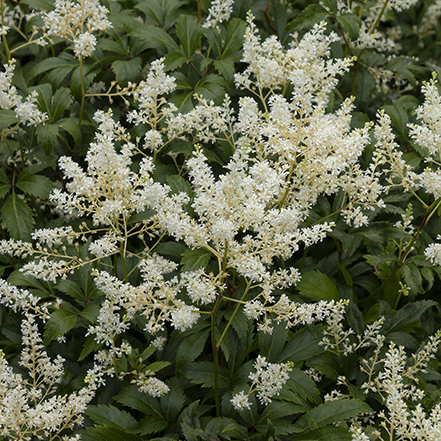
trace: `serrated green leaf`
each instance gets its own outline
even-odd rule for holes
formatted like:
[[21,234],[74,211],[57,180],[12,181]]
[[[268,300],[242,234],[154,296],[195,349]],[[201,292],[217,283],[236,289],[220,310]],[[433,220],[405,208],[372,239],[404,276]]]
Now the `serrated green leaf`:
[[71,135],[75,142],[79,142],[81,139],[81,130],[79,126],[79,119],[77,118],[62,118],[57,121],[57,124],[59,128],[59,130],[64,130]]
[[156,415],[156,414],[144,418],[134,426],[131,430],[131,432],[136,433],[142,436],[160,432],[164,429],[169,425],[162,415]]
[[86,441],[142,441],[142,439],[135,435],[129,433],[125,430],[121,430],[115,427],[103,427],[99,426],[97,427],[87,427],[85,431],[80,431],[81,436],[81,440]]
[[129,429],[136,425],[137,421],[126,411],[120,410],[113,406],[103,405],[89,405],[85,413],[89,417],[96,423],[98,424],[116,428],[120,430]]
[[62,116],[64,112],[68,107],[71,99],[71,94],[69,89],[65,87],[60,87],[55,93],[52,100],[51,109],[49,116],[54,121],[58,120]]
[[244,37],[247,25],[243,20],[237,18],[233,18],[229,23],[222,53],[222,59],[233,57],[237,57],[240,52],[239,52],[242,48],[244,40]]
[[[5,172],[1,169],[0,170],[0,199],[1,199],[10,191],[11,187],[11,185],[7,176]],[[1,117],[0,115],[0,119],[1,121]]]
[[328,276],[316,270],[314,270],[306,273],[307,274],[302,274],[302,278],[297,285],[297,288],[301,295],[316,300],[323,300],[328,301],[341,299],[336,286]]
[[370,97],[373,90],[376,84],[375,78],[373,76],[368,70],[363,70],[358,74],[356,88],[356,93],[355,95],[358,100],[363,103]]
[[[190,379],[193,384],[198,384],[202,387],[209,388],[214,388],[214,363],[206,361],[202,362],[193,363],[189,366],[186,372],[186,377]],[[228,371],[224,366],[219,366],[218,373],[219,387],[229,387],[230,383],[230,376]]]
[[184,332],[182,336],[183,340],[179,342],[179,346],[177,356],[177,363],[180,365],[185,365],[191,363],[201,354],[210,334],[210,326],[205,323],[195,325],[192,329],[191,329]]
[[388,332],[397,331],[402,329],[406,326],[416,322],[426,310],[433,306],[437,305],[437,303],[431,300],[420,300],[422,301],[417,301],[407,304],[397,311],[390,324]]
[[101,347],[101,344],[97,343],[95,339],[95,335],[91,334],[86,339],[83,345],[83,348],[77,361],[81,361],[85,358],[91,353],[97,350]]
[[65,52],[63,52],[56,57],[50,57],[45,59],[32,68],[29,74],[30,79],[42,73],[55,69],[57,69],[58,73],[58,77],[61,78],[58,84],[59,85],[64,79],[72,70],[78,66],[78,60],[73,56]]
[[195,271],[201,268],[205,268],[209,262],[211,256],[210,252],[204,249],[187,249],[183,254],[181,260],[181,265],[183,265],[181,272],[186,272]]
[[274,363],[277,359],[283,348],[287,339],[288,334],[288,330],[285,323],[281,323],[274,326],[274,331],[270,334],[262,332],[258,333],[259,349],[259,353],[267,358],[269,362]]
[[416,265],[412,263],[406,263],[400,268],[400,272],[403,277],[406,284],[415,295],[423,291],[422,282],[422,277],[420,271]]
[[167,381],[167,385],[169,386],[170,390],[167,394],[162,395],[160,399],[160,405],[162,413],[164,417],[167,421],[176,421],[177,417],[183,406],[185,401],[185,395],[183,390],[177,378],[174,377]]
[[352,434],[346,428],[340,427],[323,427],[307,432],[309,433],[294,436],[288,439],[290,441],[352,441]]
[[298,362],[306,360],[318,354],[324,350],[318,343],[317,338],[311,333],[309,329],[305,327],[296,332],[290,340],[284,347],[278,358],[277,362],[282,362],[291,361]]
[[43,125],[42,124],[38,125],[36,132],[38,141],[41,145],[43,149],[46,154],[50,154],[57,140],[58,135],[59,131],[59,128],[57,124],[51,124],[47,123]]
[[233,58],[229,57],[230,58],[225,58],[218,60],[214,60],[213,63],[215,67],[218,71],[225,79],[227,81],[231,83],[233,82],[235,70]]
[[329,13],[324,7],[317,4],[309,4],[296,18],[287,24],[285,31],[291,33],[297,30],[309,29],[314,25],[326,19],[329,15]]
[[136,57],[129,60],[117,60],[112,63],[112,68],[116,75],[116,79],[119,84],[125,85],[129,82],[133,83],[137,81],[141,71],[142,67],[142,61],[140,57]]
[[188,62],[188,58],[180,51],[174,51],[166,54],[164,63],[165,65],[165,71],[175,70],[176,69],[183,65],[184,63]]
[[350,40],[355,40],[358,38],[359,32],[362,22],[362,21],[358,16],[351,12],[349,12],[341,15],[337,15],[336,18],[337,22],[340,23],[343,29],[349,36]]
[[371,408],[365,403],[355,399],[345,399],[341,400],[333,401],[321,404],[304,415],[294,425],[303,431],[307,431],[322,427],[343,421],[350,418],[353,418],[362,413],[370,412]]
[[17,187],[25,193],[42,199],[47,199],[50,193],[55,186],[50,179],[41,175],[33,174],[28,168],[24,168],[17,178]]
[[76,326],[77,316],[74,312],[63,309],[58,309],[52,313],[49,319],[46,323],[45,327],[44,338],[45,342],[48,343],[62,336]]
[[131,32],[130,35],[138,38],[147,43],[152,47],[156,48],[164,46],[170,51],[179,51],[179,47],[173,39],[167,32],[160,28],[154,26],[148,25],[143,25],[139,26],[139,21],[138,23],[138,27]]
[[157,361],[148,365],[148,370],[152,372],[157,372],[166,367],[170,365],[172,363],[165,361]]
[[198,22],[196,17],[188,15],[181,15],[178,19],[176,25],[176,32],[180,42],[183,52],[189,60],[192,57],[199,45],[202,33],[202,30]]
[[3,205],[1,217],[4,224],[13,239],[21,240],[25,241],[29,240],[33,227],[35,221],[31,209],[14,193],[12,193]]
[[8,127],[12,125],[20,122],[20,119],[18,118],[16,113],[12,110],[7,110],[1,109],[0,112],[0,131],[2,131]]

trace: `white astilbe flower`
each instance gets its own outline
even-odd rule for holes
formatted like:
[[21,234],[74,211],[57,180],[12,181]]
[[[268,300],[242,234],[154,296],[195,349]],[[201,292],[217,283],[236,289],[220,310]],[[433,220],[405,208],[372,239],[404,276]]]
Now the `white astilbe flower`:
[[[154,256],[140,262],[141,274],[144,282],[136,287],[128,283],[123,282],[105,271],[94,271],[96,285],[107,297],[106,303],[111,303],[113,309],[123,308],[126,312],[128,321],[138,312],[147,318],[147,323],[145,330],[152,335],[163,329],[165,322],[169,322],[177,329],[183,331],[192,327],[199,318],[198,308],[186,304],[177,297],[184,285],[184,281],[180,281],[177,277],[167,280],[163,277],[175,268],[176,264],[168,261],[159,256]],[[118,320],[117,330],[127,325]],[[105,324],[100,327],[102,334],[107,332]]]
[[109,10],[100,4],[99,0],[82,0],[78,1],[64,0],[55,0],[55,10],[43,15],[44,23],[44,29],[46,36],[55,35],[66,39],[74,44],[74,51],[76,56],[87,57],[93,53],[97,42],[96,38],[92,33],[96,31],[105,31],[113,26],[107,18]]
[[95,36],[87,32],[86,32],[79,35],[78,38],[74,38],[74,52],[76,56],[88,57],[94,52],[97,42],[97,40]]
[[[433,264],[437,266],[441,266],[441,244],[439,243],[433,243],[429,245],[428,245],[424,252],[426,259],[430,261]],[[441,236],[439,235],[438,234],[437,240],[441,240]]]
[[133,95],[135,100],[138,104],[138,110],[133,110],[127,114],[127,121],[136,125],[141,124],[148,124],[156,133],[146,133],[146,144],[155,144],[154,138],[160,139],[160,134],[156,131],[158,123],[169,115],[175,112],[178,109],[172,104],[167,102],[165,96],[176,89],[175,78],[164,73],[164,57],[152,62],[147,78],[139,84]]
[[37,438],[41,438],[49,432],[54,439],[67,427],[72,427],[76,424],[81,425],[83,421],[83,414],[95,394],[96,384],[92,383],[67,395],[57,395],[57,386],[61,381],[64,374],[63,364],[65,360],[59,355],[52,361],[45,350],[37,321],[38,318],[45,320],[48,318],[47,305],[43,304],[37,305],[38,300],[26,291],[10,286],[2,280],[0,292],[0,302],[7,307],[11,307],[16,311],[22,310],[25,314],[21,324],[22,340],[23,345],[19,363],[27,375],[16,374],[6,361],[3,351],[0,350],[0,419],[0,435],[9,439],[26,439],[30,436]]
[[253,22],[254,17],[249,13],[248,22],[244,43],[244,51],[242,61],[249,64],[244,72],[235,74],[236,86],[253,90],[253,86],[259,89],[269,88],[275,90],[289,83],[294,87],[293,96],[301,107],[309,111],[313,102],[320,100],[326,103],[329,92],[338,84],[336,77],[347,71],[352,63],[352,59],[344,59],[326,60],[330,53],[330,45],[340,38],[332,31],[329,36],[324,34],[325,22],[314,25],[313,29],[305,34],[300,41],[294,41],[286,51],[274,35],[261,43],[257,33],[257,29]]
[[38,93],[34,91],[24,98],[18,94],[16,87],[12,83],[15,67],[15,60],[11,60],[8,64],[4,65],[5,72],[0,72],[0,109],[16,111],[17,119],[17,123],[36,126],[44,122],[47,118],[47,114],[42,112],[38,109],[37,102]]
[[[409,358],[402,347],[398,347],[391,341],[389,348],[383,359],[378,359],[378,354],[370,361],[364,361],[365,368],[361,369],[369,374],[369,380],[362,385],[363,390],[379,392],[388,411],[378,413],[382,421],[381,425],[385,427],[399,439],[411,441],[415,439],[438,440],[441,433],[441,426],[440,421],[441,407],[438,403],[427,416],[420,402],[425,396],[425,392],[417,387],[418,382],[417,373],[427,373],[427,367],[431,359],[435,359],[441,340],[441,333],[439,330],[435,335],[430,337],[427,343],[416,353]],[[383,365],[378,373],[378,364]]]
[[375,126],[374,132],[376,140],[373,163],[376,168],[381,168],[382,175],[386,176],[386,183],[385,187],[389,189],[398,185],[406,191],[418,188],[418,176],[412,171],[412,167],[406,163],[402,157],[403,153],[399,150],[392,130],[390,117],[382,110],[377,113],[378,122]]
[[205,28],[218,28],[218,23],[222,23],[224,21],[228,21],[233,10],[234,0],[213,0],[210,7],[208,16],[206,20],[202,26]]
[[97,318],[98,325],[89,327],[87,335],[94,335],[96,343],[104,343],[111,348],[115,345],[115,337],[124,332],[130,327],[130,322],[122,320],[119,313],[120,307],[110,300],[106,299],[101,305],[99,314]]
[[207,275],[203,269],[200,269],[196,271],[186,272],[181,275],[181,278],[184,283],[188,295],[194,304],[195,303],[208,304],[214,301],[218,292],[225,289],[225,286],[219,286],[218,279],[211,274]]
[[137,380],[137,385],[139,390],[153,397],[159,397],[165,394],[170,390],[168,386],[162,381],[154,377],[139,376]]
[[433,74],[433,78],[428,82],[424,82],[422,89],[425,99],[424,103],[416,109],[416,114],[421,123],[419,124],[408,124],[410,130],[409,134],[418,144],[428,149],[429,153],[433,158],[438,159],[441,152],[441,98],[437,86],[436,74]]
[[245,393],[246,392],[242,391],[233,396],[233,398],[229,401],[231,402],[234,409],[240,412],[241,411],[245,409],[249,410],[251,408],[251,404],[253,404],[249,402],[249,394],[245,394]]
[[289,378],[289,373],[292,369],[293,364],[291,362],[285,363],[270,363],[266,361],[266,358],[259,355],[253,365],[256,372],[250,372],[249,377],[252,381],[249,393],[247,394],[243,391],[240,392],[234,395],[232,399],[230,400],[234,408],[239,411],[246,409],[250,409],[251,404],[248,399],[249,395],[254,391],[262,404],[267,405],[272,402],[272,397],[279,395],[282,388]]

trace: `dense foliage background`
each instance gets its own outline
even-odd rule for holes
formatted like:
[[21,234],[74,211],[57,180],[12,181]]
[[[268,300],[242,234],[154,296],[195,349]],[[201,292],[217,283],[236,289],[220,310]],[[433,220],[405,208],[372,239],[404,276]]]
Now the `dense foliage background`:
[[441,43],[440,0],[305,1],[201,0],[21,0],[18,4],[1,0],[0,151],[1,256],[0,311],[0,438],[16,440],[51,439],[97,441],[182,440],[429,440],[441,438],[441,360],[439,356],[441,249],[439,241],[441,205],[441,100],[436,76],[440,71]]

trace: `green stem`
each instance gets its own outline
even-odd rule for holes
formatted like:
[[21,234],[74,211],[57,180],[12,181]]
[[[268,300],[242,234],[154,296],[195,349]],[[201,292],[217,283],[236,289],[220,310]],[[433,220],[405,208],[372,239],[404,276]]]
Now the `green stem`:
[[216,416],[219,417],[221,416],[220,402],[219,385],[219,353],[218,347],[216,343],[215,331],[216,327],[216,314],[218,310],[222,297],[222,295],[219,295],[216,301],[215,305],[211,314],[211,340],[213,353],[214,363],[214,388],[215,400]]
[[85,100],[85,90],[84,86],[83,69],[83,65],[82,61],[83,61],[81,54],[79,57],[80,82],[81,80],[81,105],[79,117],[79,122],[78,124],[81,128],[81,124],[84,110]]
[[[11,61],[11,55],[7,41],[6,36],[7,35],[2,35],[2,39],[5,47],[6,55],[8,61]],[[4,2],[5,1],[1,0],[0,2],[1,22],[3,28],[4,26]]]
[[237,302],[237,303],[236,307],[225,328],[221,336],[216,345],[217,349],[219,349],[221,342],[226,334],[226,333],[234,318],[241,305],[245,303],[243,300],[248,292],[250,288],[251,284],[251,281],[247,281],[247,286],[240,300],[232,299],[225,297],[222,298],[226,299]]

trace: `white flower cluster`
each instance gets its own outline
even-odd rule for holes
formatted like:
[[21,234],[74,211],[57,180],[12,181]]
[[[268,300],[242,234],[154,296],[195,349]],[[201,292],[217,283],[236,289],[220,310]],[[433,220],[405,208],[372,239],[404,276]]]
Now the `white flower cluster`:
[[[439,439],[441,432],[441,405],[439,404],[433,407],[429,415],[425,412],[421,402],[425,395],[424,391],[416,386],[418,382],[417,373],[425,373],[429,361],[435,358],[441,339],[441,331],[432,336],[422,349],[412,356],[412,361],[408,358],[403,347],[397,347],[394,343],[390,343],[389,348],[383,359],[373,361],[369,371],[369,380],[362,385],[366,392],[370,390],[378,392],[387,408],[387,412],[380,412],[381,424],[391,435],[395,435],[397,439],[408,440],[418,439],[425,440],[434,440]],[[357,437],[352,439],[363,439],[361,430],[357,430]],[[378,373],[378,364],[383,364],[382,369]]]
[[210,7],[208,16],[203,26],[205,28],[218,28],[218,24],[224,21],[228,21],[231,13],[232,13],[233,9],[234,0],[213,0]]
[[13,110],[16,114],[18,118],[17,123],[35,126],[42,123],[47,119],[47,115],[39,110],[37,106],[37,98],[38,94],[35,90],[29,95],[23,99],[19,94],[16,88],[12,83],[15,67],[15,60],[11,60],[8,64],[4,65],[5,72],[0,72],[0,109],[9,110]]
[[55,0],[55,9],[43,16],[46,35],[55,35],[66,39],[70,41],[74,44],[74,51],[76,56],[87,57],[93,54],[97,42],[96,38],[92,33],[96,31],[105,31],[113,26],[107,19],[108,9],[100,4],[99,0],[82,0],[78,1],[62,0]]
[[[177,297],[184,285],[189,282],[187,277],[180,281],[177,277],[167,280],[163,277],[175,269],[175,265],[159,256],[154,256],[139,263],[142,270],[143,283],[136,287],[128,283],[123,283],[116,277],[105,271],[94,271],[96,286],[107,296],[107,305],[112,305],[107,314],[102,314],[100,323],[93,328],[93,333],[97,334],[97,337],[107,335],[112,332],[111,340],[113,339],[113,335],[123,331],[127,324],[121,321],[118,311],[120,307],[125,309],[130,320],[137,311],[147,318],[147,323],[145,330],[153,335],[163,329],[164,322],[168,321],[177,329],[183,331],[192,327],[199,318],[198,308],[185,303]],[[211,277],[199,272],[197,273],[201,280],[198,284],[203,284],[205,279]]]
[[65,428],[71,428],[76,424],[81,424],[83,420],[83,414],[95,394],[96,384],[92,383],[85,387],[68,395],[57,395],[57,384],[61,382],[64,371],[63,367],[64,359],[59,356],[52,361],[44,349],[43,341],[38,327],[37,318],[46,320],[49,315],[46,303],[41,304],[38,299],[28,292],[9,285],[1,280],[0,303],[17,311],[21,310],[24,315],[21,326],[23,348],[21,353],[20,364],[29,374],[25,377],[15,373],[6,360],[4,352],[0,350],[0,424],[0,435],[8,439],[26,439],[30,436],[40,438],[49,433],[54,440]]
[[248,394],[242,391],[234,395],[232,399],[230,400],[234,408],[239,411],[246,409],[250,409],[251,404],[248,399],[251,393],[255,392],[261,403],[262,404],[267,405],[272,402],[272,397],[279,395],[282,388],[289,378],[289,373],[292,369],[292,363],[279,363],[281,364],[267,362],[265,357],[259,356],[253,364],[253,366],[256,372],[251,372],[249,377],[252,381],[252,385]]

